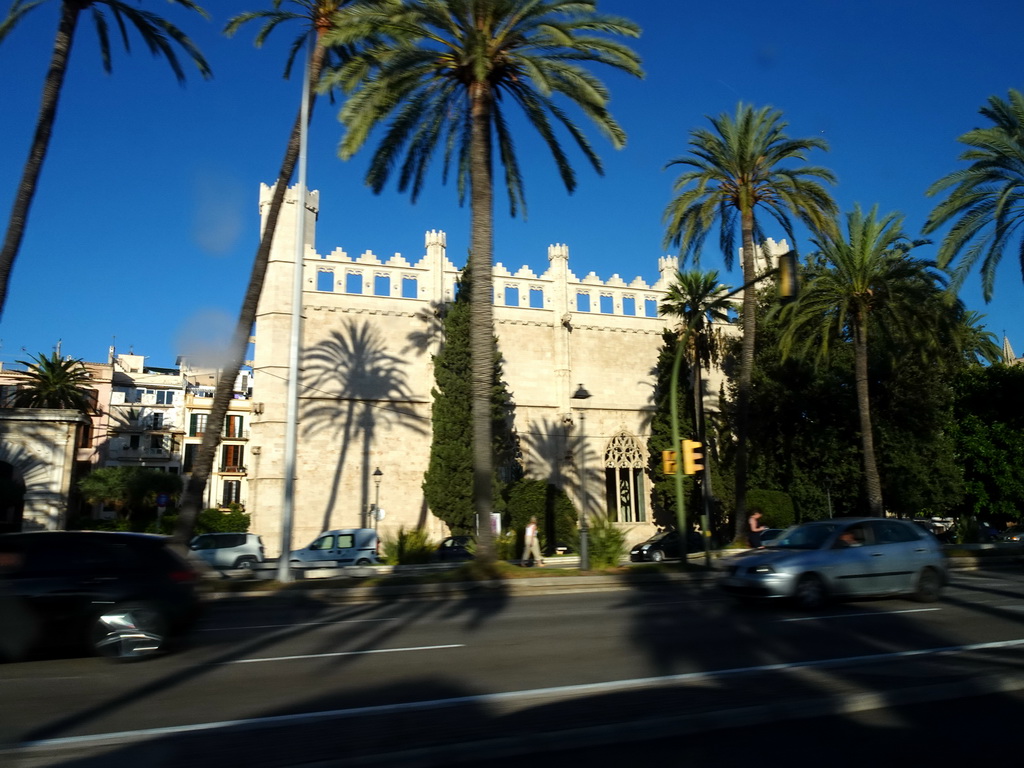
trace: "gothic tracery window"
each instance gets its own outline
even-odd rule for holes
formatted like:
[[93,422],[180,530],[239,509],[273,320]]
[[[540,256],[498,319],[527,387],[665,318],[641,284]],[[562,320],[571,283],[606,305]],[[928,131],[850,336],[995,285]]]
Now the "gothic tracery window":
[[611,439],[605,453],[605,473],[606,501],[610,520],[626,524],[646,521],[644,482],[645,459],[639,443],[635,437],[623,431]]

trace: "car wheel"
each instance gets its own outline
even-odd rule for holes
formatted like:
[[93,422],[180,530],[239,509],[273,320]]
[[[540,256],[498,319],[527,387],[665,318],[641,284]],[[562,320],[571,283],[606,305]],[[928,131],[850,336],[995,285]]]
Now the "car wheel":
[[651,561],[658,563],[662,562],[664,560],[665,556],[663,551],[659,549],[654,549],[650,551],[650,557]]
[[372,565],[371,561],[362,557],[361,559],[357,560],[355,564],[357,566],[367,566]]
[[794,599],[798,607],[805,610],[815,610],[822,607],[827,602],[828,596],[825,585],[821,578],[814,574],[805,574],[798,580],[794,594]]
[[251,556],[245,556],[237,559],[234,565],[235,569],[251,569],[257,562],[255,557]]
[[143,602],[131,602],[107,607],[94,620],[91,633],[91,644],[97,655],[118,660],[135,660],[152,656],[164,650],[167,639],[167,622],[161,611],[153,605]]
[[915,600],[922,602],[934,602],[939,599],[942,587],[942,580],[940,574],[932,568],[925,568],[919,575],[914,595]]

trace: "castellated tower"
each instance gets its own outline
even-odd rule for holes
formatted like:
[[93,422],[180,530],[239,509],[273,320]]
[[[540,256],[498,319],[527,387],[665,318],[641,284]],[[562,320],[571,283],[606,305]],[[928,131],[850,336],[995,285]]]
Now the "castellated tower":
[[[318,193],[305,194],[307,211],[304,247],[299,419],[293,548],[305,546],[322,530],[378,526],[383,534],[422,525],[435,540],[449,533],[425,506],[421,489],[431,441],[432,357],[441,342],[443,304],[454,298],[459,269],[447,257],[445,232],[427,231],[422,255],[409,261],[399,253],[384,259],[369,251],[354,257],[339,249],[321,255],[314,250]],[[646,448],[655,364],[668,321],[658,315],[658,305],[678,270],[674,257],[659,259],[656,283],[614,275],[605,281],[592,273],[579,279],[569,268],[569,246],[558,243],[548,248],[548,269],[541,275],[524,266],[512,272],[499,262],[493,266],[495,328],[507,383],[516,404],[515,420],[527,476],[562,486],[579,507],[581,486],[586,488],[588,514],[610,518],[637,541],[652,534]],[[283,486],[283,460],[297,189],[291,188],[276,234],[254,334],[254,415],[251,427],[247,509],[272,556],[278,554]],[[585,401],[571,398],[581,382],[592,395]],[[370,508],[378,501],[386,516],[375,521]],[[261,188],[261,212],[267,208],[271,189]],[[709,401],[717,398],[719,380],[708,384]]]

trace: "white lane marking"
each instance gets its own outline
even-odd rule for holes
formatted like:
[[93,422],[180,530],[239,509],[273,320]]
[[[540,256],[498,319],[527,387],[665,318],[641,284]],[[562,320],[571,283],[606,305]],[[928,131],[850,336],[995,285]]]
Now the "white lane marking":
[[397,621],[397,618],[376,618],[374,619],[344,619],[335,621],[315,622],[264,625],[200,628],[195,631],[201,632],[215,632],[226,631],[272,629],[322,626],[326,626],[338,624],[357,623]]
[[272,657],[261,657],[220,662],[225,665],[283,661],[348,656],[420,651],[459,648],[465,646],[462,644],[449,644],[444,645],[413,647],[380,649],[312,654]]
[[922,612],[929,612],[943,610],[940,608],[921,608],[917,609],[908,609],[891,611],[838,614],[826,616],[817,616],[797,617],[775,620],[780,623],[811,621],[831,619],[850,618],[869,616],[873,617]]
[[670,686],[679,682],[712,681],[716,678],[771,671],[788,671],[867,664],[901,658],[960,654],[975,651],[1024,647],[1023,639],[1000,641],[831,659],[784,663],[655,677],[562,686],[393,704],[207,723],[203,723],[49,739],[21,743],[15,746],[23,749],[63,747],[139,740],[200,731],[210,731],[241,727],[248,728],[370,715],[376,715],[443,707],[469,703],[482,705],[541,697],[563,699],[635,689]]

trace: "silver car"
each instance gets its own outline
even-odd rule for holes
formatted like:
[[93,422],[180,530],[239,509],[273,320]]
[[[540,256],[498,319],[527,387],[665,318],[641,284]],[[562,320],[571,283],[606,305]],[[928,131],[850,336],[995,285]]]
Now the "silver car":
[[224,569],[248,569],[264,561],[264,548],[261,538],[256,534],[240,532],[236,533],[217,532],[198,535],[189,543],[193,554],[215,568]]
[[941,544],[926,531],[906,520],[878,518],[846,518],[816,521],[791,527],[761,549],[738,555],[728,560],[719,584],[722,589],[739,597],[762,598],[789,598],[805,609],[819,608],[831,598],[909,594],[922,601],[936,601],[947,580],[947,562]]

